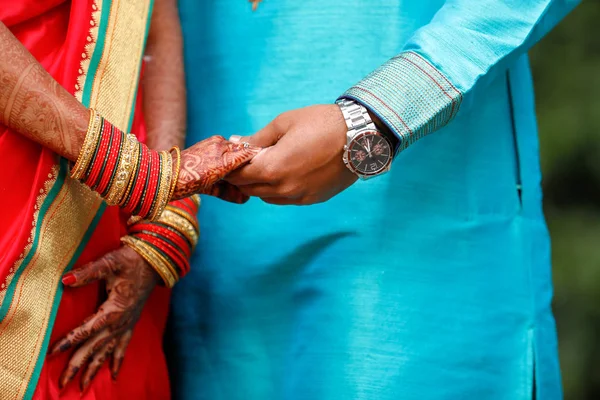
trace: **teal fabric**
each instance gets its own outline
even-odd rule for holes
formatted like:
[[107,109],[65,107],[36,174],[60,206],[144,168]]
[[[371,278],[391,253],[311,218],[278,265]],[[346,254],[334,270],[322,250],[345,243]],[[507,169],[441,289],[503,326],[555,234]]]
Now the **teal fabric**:
[[[435,65],[463,88],[477,76],[482,96],[467,104],[450,124],[414,143],[397,157],[391,172],[379,178],[357,183],[325,204],[306,207],[276,207],[254,199],[241,207],[205,197],[199,217],[202,233],[190,274],[175,287],[167,343],[175,399],[246,400],[326,400],[531,399],[536,375],[537,399],[561,399],[561,388],[554,321],[550,306],[552,292],[548,236],[541,207],[540,177],[533,93],[527,58],[518,55],[499,68],[470,69],[458,78],[459,69],[443,70],[446,63],[467,62],[442,58],[451,50],[440,49]],[[213,134],[251,134],[283,111],[318,103],[328,103],[405,48],[407,42],[427,33],[427,26],[444,29],[439,19],[466,2],[451,1],[265,0],[253,14],[247,1],[179,0],[185,37],[189,95],[189,144]],[[502,44],[508,38],[498,39],[473,5],[467,26],[445,25],[447,31],[463,29],[453,40],[474,41],[469,32]],[[511,4],[525,22],[538,20],[527,13],[538,11],[531,2],[487,2],[481,10],[505,12],[501,4]],[[557,21],[562,14],[545,7],[545,14]],[[485,55],[465,52],[463,57],[472,60]],[[429,41],[431,54],[439,52]],[[511,36],[510,28],[498,32]]]
[[[432,21],[415,32],[403,47],[403,53],[387,62],[345,93],[345,97],[353,98],[363,103],[378,114],[398,135],[403,140],[402,149],[416,140],[450,122],[458,111],[468,114],[475,103],[486,100],[488,84],[502,74],[534,44],[578,4],[581,0],[481,0],[474,2],[470,0],[448,0],[438,11]],[[414,53],[422,57],[410,57],[407,63],[403,56]]]

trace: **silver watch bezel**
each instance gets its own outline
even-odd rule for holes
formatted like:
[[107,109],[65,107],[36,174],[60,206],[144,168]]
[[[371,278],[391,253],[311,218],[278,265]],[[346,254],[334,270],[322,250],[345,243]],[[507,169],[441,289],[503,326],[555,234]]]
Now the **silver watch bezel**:
[[[356,132],[344,147],[343,161],[347,168],[362,179],[365,180],[382,175],[390,170],[393,159],[392,152],[393,152],[393,148],[388,138],[376,129],[366,128]],[[383,167],[375,172],[371,173],[365,173],[357,170],[350,158],[350,151],[352,143],[367,135],[376,135],[383,138],[388,145],[390,150],[390,156]]]
[[[382,175],[390,170],[393,159],[393,149],[392,144],[386,136],[380,132],[372,121],[370,116],[366,108],[360,104],[350,99],[339,99],[336,103],[340,108],[345,120],[348,130],[346,136],[346,143],[344,146],[342,159],[347,168],[361,179],[365,180]],[[371,174],[361,172],[356,169],[350,159],[350,152],[351,144],[355,141],[369,133],[373,133],[383,138],[388,144],[390,148],[390,155],[384,167],[376,172]]]

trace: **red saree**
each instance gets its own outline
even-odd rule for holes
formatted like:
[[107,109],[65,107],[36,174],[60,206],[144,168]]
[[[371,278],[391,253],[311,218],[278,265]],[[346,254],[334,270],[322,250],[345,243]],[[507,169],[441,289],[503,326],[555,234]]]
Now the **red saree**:
[[[93,313],[104,298],[104,290],[98,285],[64,290],[59,278],[67,271],[101,256],[120,245],[119,239],[125,232],[124,218],[115,207],[108,207],[91,191],[68,177],[68,164],[47,150],[0,125],[0,221],[0,244],[3,251],[0,257],[0,398],[5,399],[33,398],[37,399],[80,398],[78,379],[72,382],[59,394],[58,379],[68,361],[68,354],[49,359],[46,355],[49,345],[80,324],[84,318]],[[136,96],[143,52],[151,11],[151,0],[22,0],[5,2],[0,8],[0,19],[59,83],[72,93],[86,106],[95,108],[119,128],[143,134],[144,126]],[[162,336],[168,308],[168,290],[158,288],[150,298],[136,327],[117,381],[111,379],[107,365],[103,366],[82,398],[87,399],[169,399],[169,385],[162,347]]]

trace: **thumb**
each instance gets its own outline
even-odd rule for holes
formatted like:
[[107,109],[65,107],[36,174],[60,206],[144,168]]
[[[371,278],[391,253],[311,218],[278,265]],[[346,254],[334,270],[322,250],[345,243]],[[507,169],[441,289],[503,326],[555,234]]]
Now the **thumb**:
[[67,286],[74,287],[80,287],[88,284],[94,281],[104,279],[109,275],[119,269],[119,265],[116,261],[113,253],[109,253],[98,260],[89,263],[81,267],[66,274],[62,278],[62,283]]
[[265,148],[273,145],[277,143],[283,135],[287,132],[289,124],[286,122],[286,118],[279,116],[263,128],[251,136],[245,136],[233,135],[228,140],[235,143],[240,142],[246,142],[254,146]]

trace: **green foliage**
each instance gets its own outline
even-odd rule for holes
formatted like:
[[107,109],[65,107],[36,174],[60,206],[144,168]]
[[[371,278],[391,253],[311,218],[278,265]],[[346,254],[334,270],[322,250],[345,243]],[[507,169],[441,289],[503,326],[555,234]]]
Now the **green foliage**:
[[555,288],[554,308],[559,332],[559,345],[566,400],[600,399],[600,25],[600,0],[589,0],[584,2],[530,52],[535,81],[542,156],[542,168],[544,172],[545,208],[553,243],[553,269]]

